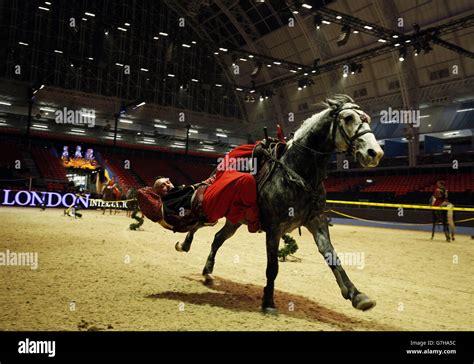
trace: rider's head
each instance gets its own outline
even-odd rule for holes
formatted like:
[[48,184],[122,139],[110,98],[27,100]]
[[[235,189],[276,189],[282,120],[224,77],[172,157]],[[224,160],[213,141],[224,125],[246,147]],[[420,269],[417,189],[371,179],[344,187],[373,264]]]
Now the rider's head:
[[160,176],[156,178],[153,188],[156,193],[162,197],[164,197],[174,186],[170,180],[169,178]]
[[442,180],[438,180],[437,182],[437,186],[438,188],[442,188],[445,187],[445,182]]

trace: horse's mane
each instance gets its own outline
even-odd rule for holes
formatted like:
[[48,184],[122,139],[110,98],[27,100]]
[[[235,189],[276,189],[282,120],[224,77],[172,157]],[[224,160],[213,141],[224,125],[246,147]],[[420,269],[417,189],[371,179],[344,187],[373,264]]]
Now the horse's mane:
[[302,124],[296,131],[294,137],[296,139],[300,138],[309,133],[316,123],[322,125],[330,117],[329,115],[330,111],[334,110],[341,107],[347,103],[355,103],[353,99],[349,96],[344,94],[337,94],[329,98],[327,98],[323,101],[317,104],[316,105],[318,109],[323,109],[319,112],[306,119]]
[[323,102],[320,104],[326,108],[334,107],[335,106],[339,108],[340,107],[347,103],[355,103],[355,101],[349,96],[345,94],[335,94],[332,98],[328,98]]

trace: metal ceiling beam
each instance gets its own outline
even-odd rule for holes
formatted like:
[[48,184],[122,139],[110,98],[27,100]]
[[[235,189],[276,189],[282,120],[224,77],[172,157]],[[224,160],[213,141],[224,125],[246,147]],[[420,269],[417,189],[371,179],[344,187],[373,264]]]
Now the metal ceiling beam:
[[343,13],[327,8],[323,8],[315,12],[328,20],[341,25],[348,25],[361,32],[367,34],[395,43],[408,40],[414,41],[427,36],[435,43],[439,45],[468,57],[474,58],[474,53],[466,50],[460,47],[439,39],[439,35],[444,35],[474,25],[474,14],[455,20],[446,23],[439,26],[432,27],[421,30],[417,33],[406,34],[389,29],[373,24]]
[[[407,36],[403,34],[390,31],[391,38],[386,40],[381,46],[371,48],[358,53],[328,62],[315,67],[304,66],[300,65],[303,69],[289,76],[282,77],[264,85],[258,85],[258,88],[280,87],[286,84],[294,82],[301,78],[305,77],[304,73],[308,73],[308,69],[312,70],[308,77],[316,75],[336,69],[350,63],[356,63],[394,51],[398,51],[399,47],[394,46],[398,43],[403,44],[406,48],[413,47],[413,43],[412,39],[413,35]],[[453,20],[435,27],[431,27],[420,31],[418,35],[423,35],[429,32],[433,32],[439,29],[439,34],[447,34],[465,27],[474,25],[474,15],[470,15],[465,17]],[[373,29],[365,29],[363,24],[361,30],[373,32],[374,30],[378,37],[380,29],[386,29],[381,27],[370,25]],[[336,19],[337,15],[333,14],[335,20],[340,21],[342,25],[345,14],[340,15],[342,19]],[[438,41],[435,37],[431,37],[432,41]],[[447,42],[446,46],[455,46]],[[397,38],[393,38],[393,35],[397,35]],[[472,55],[473,52],[468,53]]]
[[433,37],[432,40],[433,43],[439,45],[443,47],[451,50],[463,56],[470,58],[474,58],[474,53],[467,50],[454,44],[441,39],[437,37]]
[[[321,8],[314,12],[310,10],[306,11],[301,8],[300,11],[306,14],[319,14],[325,18],[335,23],[343,25],[348,24],[354,29],[359,31],[385,40],[383,45],[340,59],[323,64],[315,68],[313,65],[307,65],[276,58],[243,49],[232,49],[228,48],[227,52],[220,51],[218,46],[212,43],[208,44],[209,47],[219,53],[229,54],[241,57],[248,57],[255,61],[295,71],[293,74],[279,78],[270,82],[257,86],[258,90],[274,87],[279,87],[305,77],[309,77],[334,70],[347,64],[355,62],[359,62],[394,51],[398,51],[394,44],[401,43],[407,48],[413,47],[418,37],[429,35],[432,42],[471,58],[474,58],[474,54],[460,47],[446,41],[439,39],[439,35],[444,35],[474,25],[474,15],[470,15],[457,19],[452,20],[434,27],[430,27],[422,30],[418,33],[406,34],[394,31],[362,20],[349,15],[326,8]],[[250,90],[249,86],[240,86],[233,84],[231,86],[246,90]]]

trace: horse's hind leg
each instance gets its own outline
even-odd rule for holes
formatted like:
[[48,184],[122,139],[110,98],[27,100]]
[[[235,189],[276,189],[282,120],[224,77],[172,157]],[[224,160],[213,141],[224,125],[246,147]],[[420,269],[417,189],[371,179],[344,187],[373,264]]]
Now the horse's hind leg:
[[447,211],[438,210],[437,213],[437,220],[442,226],[443,232],[445,235],[446,241],[450,241],[448,224],[447,223]]
[[346,299],[350,299],[354,308],[365,311],[375,306],[376,302],[363,293],[359,291],[350,280],[340,263],[340,261],[334,248],[331,243],[327,224],[327,220],[323,214],[321,217],[317,217],[308,224],[306,226],[311,233],[312,233],[318,247],[319,252],[322,254],[332,271],[341,290],[342,296]]
[[451,241],[450,237],[449,228],[447,223],[443,222],[443,229],[445,236],[447,242],[450,242]]
[[234,235],[235,231],[241,226],[241,223],[234,224],[227,220],[222,229],[219,230],[215,235],[213,242],[211,246],[211,250],[206,262],[202,273],[205,279],[205,284],[212,285],[214,281],[212,274],[214,266],[215,261],[215,257],[218,250],[225,241]]
[[432,233],[431,240],[433,240],[434,239],[436,227],[438,222],[441,221],[440,216],[439,216],[437,211],[433,211],[433,218]]

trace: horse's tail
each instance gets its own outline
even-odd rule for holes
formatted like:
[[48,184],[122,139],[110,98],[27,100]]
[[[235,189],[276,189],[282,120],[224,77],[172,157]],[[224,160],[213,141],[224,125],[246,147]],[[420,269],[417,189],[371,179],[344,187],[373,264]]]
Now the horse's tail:
[[103,169],[99,169],[96,175],[96,183],[95,185],[96,189],[96,193],[100,195],[101,194],[103,193],[105,186],[108,181],[108,179],[105,173],[105,170]]
[[102,192],[104,185],[102,181],[100,179],[99,172],[96,177],[96,183],[95,185],[96,189],[96,193],[100,195]]

